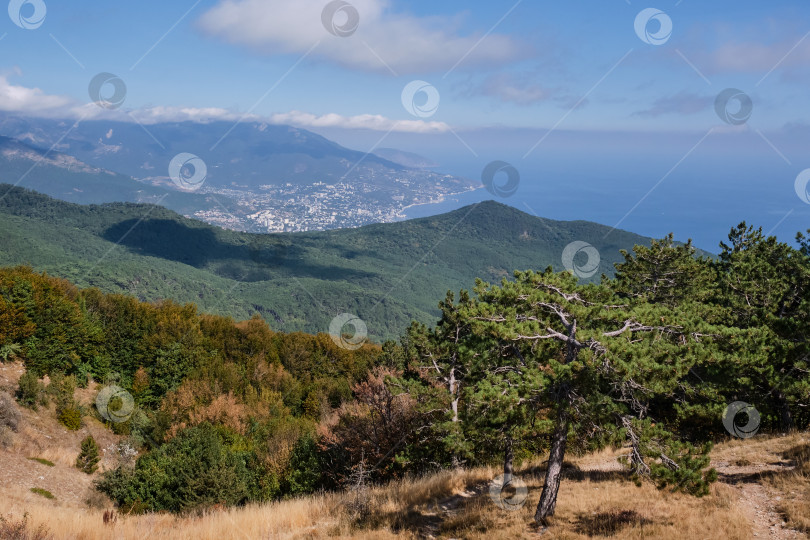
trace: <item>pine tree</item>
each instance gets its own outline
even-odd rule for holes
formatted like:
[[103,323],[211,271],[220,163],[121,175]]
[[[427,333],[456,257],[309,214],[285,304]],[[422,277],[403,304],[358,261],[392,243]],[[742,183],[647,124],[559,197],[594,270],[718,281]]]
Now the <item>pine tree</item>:
[[439,414],[426,415],[429,424],[424,427],[431,432],[430,438],[440,441],[449,454],[452,466],[459,466],[471,456],[472,446],[463,433],[460,421],[460,407],[473,352],[467,344],[471,338],[470,322],[460,317],[460,310],[471,302],[468,292],[461,290],[457,304],[453,292],[448,292],[444,300],[439,303],[442,317],[433,328],[417,323],[412,324],[408,333],[408,340],[416,356],[414,369],[421,375],[421,380],[409,386],[409,392],[424,411],[443,411]]
[[766,420],[773,416],[782,430],[787,431],[797,426],[797,415],[805,414],[800,420],[800,427],[807,426],[807,414],[802,412],[807,406],[807,398],[810,394],[810,329],[810,254],[805,236],[798,235],[802,250],[763,235],[762,230],[747,226],[744,222],[730,232],[728,244],[723,243],[718,265],[722,292],[717,302],[729,310],[729,324],[741,329],[733,346],[735,350],[747,351],[745,355],[729,367],[730,386],[736,393],[735,398],[746,400],[759,408]]
[[616,277],[612,287],[622,296],[633,298],[643,298],[650,303],[667,305],[673,307],[687,301],[693,302],[705,300],[709,295],[715,281],[715,272],[709,258],[696,258],[696,250],[690,241],[685,244],[675,244],[673,234],[659,240],[652,240],[650,247],[636,245],[632,253],[620,250],[626,261],[616,264]]
[[[624,262],[616,264],[616,278],[603,283],[623,299],[628,299],[637,304],[643,303],[685,311],[717,327],[713,338],[717,346],[711,355],[704,356],[689,369],[693,376],[688,388],[690,395],[679,398],[680,407],[676,416],[666,415],[667,425],[682,433],[704,438],[712,433],[721,434],[724,428],[717,421],[728,402],[728,393],[722,390],[728,386],[730,368],[739,362],[742,351],[732,343],[739,335],[739,330],[730,325],[725,310],[718,302],[718,268],[710,258],[697,258],[695,249],[690,242],[678,245],[671,234],[660,240],[653,240],[649,247],[636,245],[630,253],[623,250]],[[664,409],[671,409],[666,402]]]
[[31,409],[36,410],[39,404],[43,402],[45,389],[44,385],[39,379],[35,373],[30,370],[26,370],[21,376],[18,382],[18,388],[16,392],[16,397],[20,404]]
[[476,288],[478,300],[464,312],[473,325],[473,333],[491,337],[516,348],[527,365],[531,366],[538,404],[548,411],[552,426],[551,445],[544,487],[535,514],[536,522],[543,523],[554,514],[566,449],[570,445],[579,448],[596,448],[629,441],[632,448],[626,462],[637,475],[650,477],[658,483],[698,495],[704,494],[715,475],[713,470],[705,471],[710,444],[693,445],[678,439],[659,419],[658,415],[677,417],[676,403],[687,401],[694,378],[689,370],[714,348],[712,337],[715,330],[692,311],[616,297],[609,287],[594,285],[580,286],[572,275],[554,274],[550,269],[543,273],[517,272],[515,281],[504,281],[499,287],[479,282]]
[[88,436],[82,440],[80,453],[76,461],[76,467],[78,468],[87,474],[92,474],[97,470],[100,459],[99,452],[99,447],[95,440],[92,436]]

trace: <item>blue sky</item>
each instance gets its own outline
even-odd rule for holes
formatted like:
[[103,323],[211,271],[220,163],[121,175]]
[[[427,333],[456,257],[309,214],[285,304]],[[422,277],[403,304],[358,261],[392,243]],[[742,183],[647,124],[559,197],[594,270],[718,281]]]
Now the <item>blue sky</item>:
[[[355,12],[360,21],[345,38],[329,33],[321,18],[328,0],[207,0],[159,1],[12,0],[33,29],[20,28],[9,16],[0,19],[0,110],[51,117],[136,119],[144,123],[166,120],[250,119],[299,125],[361,150],[388,145],[427,154],[458,174],[473,174],[492,159],[506,159],[537,175],[546,160],[565,159],[591,163],[594,172],[613,164],[613,174],[621,175],[621,164],[651,162],[646,185],[652,185],[686,158],[704,164],[705,174],[718,178],[747,159],[755,161],[744,169],[772,171],[769,181],[780,194],[769,213],[775,222],[798,201],[792,190],[795,175],[809,167],[810,109],[806,92],[810,81],[810,5],[805,1],[658,0],[504,1],[351,0],[331,19],[339,30]],[[105,110],[89,103],[88,83],[99,72],[111,72],[127,84],[126,100],[120,110]],[[715,110],[715,98],[726,88],[738,88],[754,105],[750,117],[736,123],[724,122]],[[420,118],[403,107],[402,89],[416,79],[432,85],[441,101]],[[810,221],[810,205],[799,205],[785,222],[788,232]],[[635,22],[642,11],[653,6],[655,17],[637,33]],[[673,29],[659,44],[649,43],[660,31],[659,21],[666,19]],[[726,111],[733,116],[742,102],[731,100]],[[417,94],[411,102],[421,107],[426,94]],[[36,2],[47,8],[41,25]]]
[[380,115],[393,120],[415,120],[402,107],[400,94],[406,83],[418,78],[434,85],[441,94],[441,107],[430,120],[463,129],[496,125],[550,128],[611,69],[616,67],[559,127],[574,129],[663,131],[700,130],[716,121],[712,100],[724,87],[737,87],[752,96],[759,128],[774,130],[791,123],[810,123],[810,107],[803,106],[810,72],[810,38],[781,60],[810,30],[810,7],[804,2],[659,1],[654,5],[670,17],[674,28],[669,42],[660,46],[646,44],[634,33],[634,18],[648,4],[621,0],[490,2],[378,0],[354,1],[360,20],[357,32],[343,39],[326,33],[319,16],[324,0],[275,0],[99,2],[43,0],[48,10],[43,24],[35,30],[23,30],[5,18],[0,26],[1,71],[10,85],[40,89],[43,94],[87,102],[87,82],[98,72],[112,72],[128,84],[126,108],[171,107],[217,108],[266,116],[294,111],[316,115]]

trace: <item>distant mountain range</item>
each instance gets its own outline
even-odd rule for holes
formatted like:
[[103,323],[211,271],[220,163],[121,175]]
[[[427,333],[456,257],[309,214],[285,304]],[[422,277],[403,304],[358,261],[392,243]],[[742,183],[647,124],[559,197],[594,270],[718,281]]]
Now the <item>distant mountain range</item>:
[[[36,147],[11,138],[0,136],[0,181],[31,189],[61,200],[82,204],[97,204],[120,201],[131,202],[158,203],[182,214],[189,215],[199,210],[216,208],[217,202],[210,196],[179,191],[171,191],[137,181],[131,177],[90,165],[69,155]],[[227,200],[223,201],[233,207],[233,201]]]
[[129,293],[145,300],[172,299],[181,302],[195,302],[202,310],[244,318],[260,313],[274,328],[287,331],[326,331],[332,318],[347,311],[365,320],[372,340],[399,337],[412,319],[431,323],[437,315],[437,304],[447,291],[473,287],[476,276],[492,282],[510,276],[515,269],[562,269],[562,251],[575,240],[591,243],[602,258],[596,276],[613,273],[613,263],[623,259],[618,251],[649,243],[649,239],[618,229],[606,238],[609,227],[584,221],[562,222],[538,218],[499,203],[486,202],[434,217],[341,230],[263,235],[227,230],[185,218],[161,206],[123,203],[83,206],[64,202],[27,190],[0,184],[0,265],[27,264],[83,286],[96,286],[105,291]]
[[[142,125],[136,123],[93,120],[76,123],[70,121],[6,116],[0,116],[0,162],[3,181],[18,184],[20,174],[37,165],[19,184],[73,202],[151,201],[169,192],[167,206],[186,215],[228,228],[260,232],[315,230],[357,226],[375,222],[390,222],[403,218],[402,211],[406,206],[441,200],[445,197],[480,187],[481,183],[425,170],[435,164],[421,156],[391,149],[380,150],[380,155],[351,150],[304,129],[253,122],[169,123]],[[203,198],[172,197],[182,191],[170,176],[169,165],[178,154],[198,156],[207,172],[196,193]]]
[[379,148],[374,151],[375,155],[394,163],[409,168],[423,169],[438,168],[439,164],[423,156],[413,153],[390,148]]

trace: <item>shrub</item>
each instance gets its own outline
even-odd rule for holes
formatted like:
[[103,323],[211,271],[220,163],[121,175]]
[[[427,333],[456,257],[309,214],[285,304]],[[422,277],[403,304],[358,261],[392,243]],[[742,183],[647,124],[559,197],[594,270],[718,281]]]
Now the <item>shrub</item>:
[[7,427],[14,431],[18,431],[21,415],[13,399],[7,393],[0,393],[0,427]]
[[67,376],[59,372],[51,374],[50,383],[45,391],[54,398],[56,402],[57,410],[68,408],[75,408],[74,394],[76,387],[76,378],[73,376]]
[[259,463],[251,452],[238,452],[231,449],[226,443],[222,432],[209,424],[205,423],[182,431],[169,442],[137,460],[134,470],[122,467],[106,472],[96,485],[100,491],[106,494],[124,508],[131,511],[159,511],[186,512],[218,504],[229,505],[240,505],[252,500],[265,500],[265,496],[254,486],[263,476]]
[[8,428],[0,425],[0,447],[7,449],[13,445],[14,441],[13,432]]
[[26,512],[21,519],[17,520],[10,516],[8,518],[0,515],[0,538],[7,540],[46,540],[53,537],[43,523],[38,528],[33,528],[28,522],[28,515]]
[[56,412],[58,421],[68,429],[74,431],[80,429],[81,425],[81,412],[74,398],[76,386],[76,380],[74,376],[66,376],[60,373],[54,373],[51,377],[51,381],[46,390],[56,401]]
[[95,440],[92,436],[87,436],[81,443],[81,449],[76,461],[76,467],[78,468],[87,474],[93,474],[97,469],[100,458],[99,453],[99,447]]
[[9,360],[9,358],[14,359],[22,352],[22,346],[18,344],[14,343],[11,343],[0,346],[0,361],[5,362]]
[[38,494],[48,499],[55,499],[55,496],[49,491],[42,488],[30,488],[30,491],[34,493]]
[[18,402],[22,405],[36,410],[37,406],[45,403],[44,394],[44,385],[39,380],[36,374],[27,369],[20,378],[18,384],[18,388],[16,395]]
[[284,481],[286,495],[298,495],[312,493],[317,489],[321,476],[321,469],[318,457],[317,443],[311,436],[303,436],[297,443],[291,454],[288,471]]
[[74,407],[68,407],[57,411],[57,419],[63,426],[72,431],[78,431],[81,427],[81,414],[80,410]]
[[28,459],[50,467],[54,467],[56,465],[51,461],[43,458],[35,457],[29,457]]

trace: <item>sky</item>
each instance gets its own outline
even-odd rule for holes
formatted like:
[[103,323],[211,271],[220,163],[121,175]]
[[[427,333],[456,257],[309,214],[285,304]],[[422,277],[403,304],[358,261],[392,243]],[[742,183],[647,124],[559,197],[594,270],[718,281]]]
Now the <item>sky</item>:
[[[652,161],[649,186],[692,157],[714,173],[746,163],[746,170],[771,170],[785,200],[772,214],[792,210],[787,225],[810,224],[810,206],[794,188],[794,179],[810,166],[807,145],[810,134],[810,5],[805,0],[760,2],[676,0],[597,0],[484,2],[447,0],[184,0],[166,1],[11,0],[8,18],[0,16],[0,111],[50,117],[111,118],[148,123],[162,121],[257,120],[305,127],[360,150],[391,146],[426,154],[456,174],[474,174],[492,159],[503,159],[535,175],[547,160],[611,164]],[[108,109],[91,102],[114,97],[115,83],[127,87]],[[89,88],[94,77],[97,81],[94,97]]]

